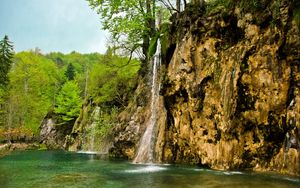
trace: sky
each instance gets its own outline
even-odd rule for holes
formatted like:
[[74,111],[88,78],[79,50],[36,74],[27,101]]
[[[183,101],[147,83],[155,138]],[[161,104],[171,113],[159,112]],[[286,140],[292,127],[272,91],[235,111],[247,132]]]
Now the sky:
[[90,53],[95,52],[104,53],[106,50],[106,42],[109,34],[101,29],[101,25],[100,16],[88,6],[88,2],[85,0],[0,0],[0,36],[1,40],[6,34],[13,43],[15,51],[18,52],[35,48],[36,47],[40,48],[43,53],[56,52],[69,53],[73,51],[84,53]]

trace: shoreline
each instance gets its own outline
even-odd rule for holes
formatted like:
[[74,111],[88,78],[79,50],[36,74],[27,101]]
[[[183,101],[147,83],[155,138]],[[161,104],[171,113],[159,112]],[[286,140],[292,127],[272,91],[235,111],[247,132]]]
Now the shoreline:
[[5,156],[9,154],[11,152],[17,150],[32,150],[37,149],[39,148],[39,144],[37,143],[29,143],[20,142],[16,143],[6,143],[0,144],[0,158]]
[[[220,169],[208,168],[208,170],[212,170],[219,171],[223,173],[229,172],[227,173],[231,174],[231,172],[235,172],[237,171],[243,173],[252,173],[265,175],[274,176],[279,176],[283,178],[297,180],[299,179],[300,182],[300,176],[294,175],[296,174],[282,173],[283,172],[267,169],[243,169],[227,170],[223,169],[223,170]],[[40,144],[36,143],[14,143],[8,144],[10,143],[6,143],[4,144],[0,144],[0,158],[4,157],[8,155],[12,152],[18,150],[18,151],[33,150],[37,150],[40,148]],[[165,165],[163,164],[158,163],[156,164],[154,163],[153,165]],[[50,150],[46,149],[46,151],[52,151]],[[88,155],[90,155],[90,153],[85,153]],[[192,167],[194,165],[187,165]],[[67,149],[62,151],[66,151],[67,153]]]

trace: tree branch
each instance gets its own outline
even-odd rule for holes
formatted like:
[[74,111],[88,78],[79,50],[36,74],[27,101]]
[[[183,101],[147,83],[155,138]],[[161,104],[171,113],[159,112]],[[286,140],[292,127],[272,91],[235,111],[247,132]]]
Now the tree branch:
[[171,13],[173,12],[171,11],[180,12],[180,10],[178,10],[175,8],[174,7],[170,1],[168,0],[165,2],[165,0],[159,0],[159,2],[161,2],[170,12]]

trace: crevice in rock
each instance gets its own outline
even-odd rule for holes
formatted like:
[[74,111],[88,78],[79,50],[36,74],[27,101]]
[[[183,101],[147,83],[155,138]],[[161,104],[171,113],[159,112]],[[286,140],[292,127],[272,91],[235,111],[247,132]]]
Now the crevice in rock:
[[214,137],[215,139],[215,143],[216,143],[221,140],[221,130],[220,129],[216,129],[217,131],[217,132]]
[[[242,61],[241,62],[241,70],[242,74],[247,71],[248,71],[249,66],[248,61],[250,56],[254,54],[256,52],[256,48],[257,47],[253,46],[247,51],[246,52],[244,56]],[[240,76],[242,76],[241,74]]]
[[295,105],[295,92],[296,86],[297,84],[295,80],[296,80],[295,77],[295,71],[296,67],[292,65],[291,68],[289,84],[289,87],[287,95],[286,108],[290,108]]
[[267,15],[265,19],[262,21],[261,22],[259,25],[261,29],[266,29],[269,25],[270,27],[270,23],[271,25],[274,19],[272,16],[273,15]]
[[172,58],[175,51],[177,45],[175,44],[171,44],[168,48],[166,53],[166,57],[165,62],[166,62],[166,66],[168,66]]
[[213,35],[214,37],[222,39],[222,41],[220,45],[220,47],[224,48],[224,46],[232,46],[236,44],[242,39],[243,39],[245,35],[244,30],[238,27],[237,24],[238,19],[234,16],[228,16],[225,20],[226,23],[229,23],[229,25],[225,27],[219,27],[215,28],[217,32],[213,32]]
[[250,110],[255,110],[255,106],[254,106],[256,101],[256,97],[255,96],[251,96],[249,91],[249,87],[241,82],[241,78],[240,76],[237,82],[238,91],[238,95],[237,104],[235,112],[235,116],[239,116],[240,114],[241,113]]
[[268,115],[268,125],[264,126],[266,127],[265,130],[267,134],[265,134],[265,141],[276,142],[280,144],[283,143],[283,142],[285,135],[283,128],[282,126],[281,128],[281,124],[279,120],[281,119],[279,115],[272,111],[270,111]]
[[192,98],[197,98],[199,100],[197,108],[197,111],[201,112],[203,109],[203,105],[205,104],[203,104],[205,97],[205,88],[212,79],[212,77],[210,76],[208,76],[204,78],[199,85],[197,85],[195,90],[192,95]]

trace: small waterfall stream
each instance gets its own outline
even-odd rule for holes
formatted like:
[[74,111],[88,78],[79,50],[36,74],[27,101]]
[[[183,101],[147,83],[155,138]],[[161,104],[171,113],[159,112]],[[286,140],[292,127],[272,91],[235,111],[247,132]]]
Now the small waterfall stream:
[[100,107],[97,106],[94,110],[91,116],[91,122],[86,129],[86,132],[84,137],[83,150],[79,152],[81,153],[97,153],[97,148],[95,148],[95,141],[96,131],[98,120],[100,116]]
[[161,62],[161,44],[159,38],[157,41],[157,45],[156,52],[153,59],[152,71],[151,96],[151,103],[150,110],[151,116],[149,120],[148,121],[146,130],[143,135],[141,139],[137,154],[133,162],[136,163],[153,163],[154,148],[155,140],[154,136],[155,127],[157,119],[157,112],[156,108],[158,104],[159,96],[159,85],[158,70],[160,66]]

